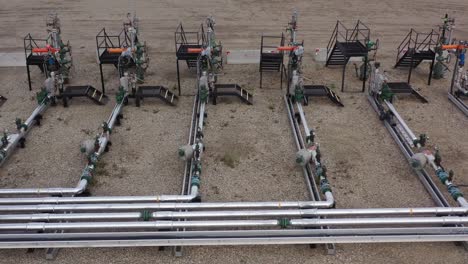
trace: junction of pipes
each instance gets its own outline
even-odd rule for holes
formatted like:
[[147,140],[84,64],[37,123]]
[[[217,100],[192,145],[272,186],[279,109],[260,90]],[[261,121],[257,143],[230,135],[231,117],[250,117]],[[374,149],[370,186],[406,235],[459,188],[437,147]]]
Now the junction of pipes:
[[[87,160],[86,166],[76,176],[76,185],[51,188],[0,188],[0,248],[43,248],[54,253],[58,248],[81,247],[110,247],[175,246],[175,255],[182,255],[181,246],[212,245],[241,245],[296,244],[325,245],[327,254],[334,254],[337,243],[453,242],[466,247],[468,239],[468,203],[455,183],[454,172],[442,164],[442,153],[428,143],[429,137],[425,134],[417,135],[398,112],[397,98],[414,97],[422,103],[430,103],[410,83],[412,71],[424,60],[431,61],[429,77],[437,79],[452,73],[448,97],[467,116],[468,73],[464,67],[467,42],[451,39],[453,20],[446,17],[440,33],[432,32],[416,39],[426,39],[422,43],[411,41],[417,33],[412,30],[400,46],[396,67],[408,67],[408,82],[391,82],[375,57],[380,41],[372,38],[371,29],[359,20],[350,29],[338,20],[327,47],[326,66],[330,72],[342,67],[342,93],[344,89],[346,65],[353,58],[362,58],[362,63],[355,68],[357,78],[362,81],[362,95],[367,97],[369,105],[400,149],[408,163],[400,166],[410,166],[436,206],[431,207],[383,208],[342,208],[334,196],[333,184],[325,163],[327,156],[319,144],[320,134],[315,132],[316,123],[305,118],[309,111],[306,105],[315,104],[314,97],[324,97],[332,105],[347,108],[334,89],[304,76],[303,55],[309,48],[300,39],[298,31],[298,12],[294,11],[290,21],[285,21],[286,31],[275,35],[262,35],[259,58],[260,86],[264,75],[277,79],[284,95],[279,103],[284,104],[296,150],[295,161],[303,174],[310,200],[297,201],[205,202],[203,190],[203,154],[211,150],[204,143],[211,133],[205,126],[211,112],[223,107],[223,97],[232,97],[254,109],[255,98],[252,92],[236,83],[218,83],[218,79],[230,65],[225,63],[226,52],[216,34],[216,19],[209,15],[197,31],[189,31],[180,24],[174,33],[178,86],[178,93],[160,85],[147,85],[144,77],[150,60],[144,36],[150,32],[140,31],[138,17],[128,14],[120,33],[113,35],[104,28],[96,35],[96,48],[102,86],[100,90],[89,85],[66,86],[73,63],[70,43],[62,40],[58,15],[49,15],[47,22],[47,39],[34,39],[30,34],[24,39],[29,88],[37,90],[37,107],[26,120],[16,119],[16,132],[3,132],[0,151],[0,166],[12,166],[6,161],[20,148],[29,148],[26,139],[30,130],[39,125],[43,116],[61,102],[73,112],[72,97],[85,97],[100,105],[115,103],[114,107],[98,135],[83,142],[80,149]],[[96,196],[89,192],[89,185],[97,175],[97,165],[107,151],[111,151],[112,132],[119,129],[130,101],[135,101],[135,105],[156,103],[145,99],[152,97],[176,108],[181,92],[180,73],[184,68],[185,62],[192,76],[193,106],[187,142],[174,152],[184,169],[180,193],[156,194],[149,196]],[[102,66],[106,64],[114,65],[119,86],[114,96],[106,94]],[[30,66],[38,66],[45,77],[41,88],[31,86]],[[445,188],[438,188],[437,181],[441,182]],[[444,192],[454,200],[450,203]]]

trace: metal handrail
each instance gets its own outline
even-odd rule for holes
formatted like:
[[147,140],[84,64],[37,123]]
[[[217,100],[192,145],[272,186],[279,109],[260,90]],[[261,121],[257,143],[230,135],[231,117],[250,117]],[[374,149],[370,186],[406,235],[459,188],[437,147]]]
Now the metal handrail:
[[422,50],[429,50],[438,45],[439,35],[433,28],[430,33],[424,33],[418,32],[413,29],[412,28],[403,40],[400,44],[397,49],[397,55],[396,62],[398,63],[399,59],[409,50],[411,49],[415,51]]

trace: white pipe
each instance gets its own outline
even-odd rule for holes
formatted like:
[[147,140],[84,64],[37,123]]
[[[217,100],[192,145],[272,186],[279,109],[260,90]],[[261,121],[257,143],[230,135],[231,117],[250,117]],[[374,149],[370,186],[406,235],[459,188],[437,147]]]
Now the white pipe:
[[[399,114],[393,105],[393,104],[386,100],[384,100],[385,103],[401,125],[410,138],[414,141],[413,142],[418,139],[409,127],[404,120]],[[419,145],[418,147],[420,147]]]
[[[61,223],[22,223],[0,224],[0,231],[20,230],[25,231],[43,231],[66,230],[82,230],[127,229],[166,229],[189,228],[200,228],[249,227],[274,227],[283,226],[282,221],[274,220],[215,220],[211,221],[154,221],[132,222],[81,222],[73,223],[69,222]],[[339,219],[335,218],[295,219],[285,222],[284,225],[289,226],[314,227],[337,226],[352,226],[356,225],[360,226],[369,225],[458,225],[468,223],[468,217],[457,217],[450,216],[446,217],[411,217],[389,218],[361,218],[351,219],[345,218]]]
[[[329,208],[334,205],[333,201],[294,201],[272,202],[232,202],[198,203],[159,203],[152,201],[154,202],[146,203],[122,203],[90,204],[44,204],[22,205],[4,205],[0,206],[0,212],[13,212],[44,211],[48,212],[69,211],[107,211],[130,210],[194,210],[217,209],[227,210],[230,209],[272,209],[276,208],[280,209],[301,208]],[[72,197],[76,199],[91,198],[94,197]],[[61,199],[63,197],[56,197],[57,199]]]
[[331,218],[301,219],[294,219],[290,221],[291,226],[344,226],[357,225],[361,226],[368,225],[437,225],[457,225],[464,224],[468,223],[468,217],[456,217],[448,216],[446,217],[412,217],[390,218],[357,218],[353,219],[345,218],[339,219],[335,218]]
[[[150,219],[171,219],[216,218],[236,218],[265,217],[269,218],[286,217],[333,217],[380,216],[409,216],[434,215],[438,216],[457,215],[468,215],[468,208],[456,207],[430,207],[426,208],[382,208],[360,209],[303,209],[249,210],[225,211],[165,211],[147,212]],[[53,213],[31,214],[14,214],[0,215],[0,221],[40,221],[63,220],[98,220],[123,219],[136,220],[144,217],[141,212],[125,212],[109,213],[73,213],[67,214]]]

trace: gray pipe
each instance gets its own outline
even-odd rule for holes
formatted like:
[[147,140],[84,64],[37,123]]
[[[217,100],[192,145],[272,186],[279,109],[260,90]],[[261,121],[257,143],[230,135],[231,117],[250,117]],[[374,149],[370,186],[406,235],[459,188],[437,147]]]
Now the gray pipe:
[[0,149],[0,168],[17,147],[19,141],[23,138],[28,134],[32,127],[36,122],[36,118],[41,114],[48,108],[49,104],[48,97],[42,103],[38,105],[29,117],[24,123],[25,127],[22,127],[16,131],[18,132],[8,136],[8,144],[4,148]]
[[[227,211],[159,211],[151,213],[148,211],[148,218],[157,219],[182,219],[205,218],[233,218],[256,217],[272,218],[285,217],[325,217],[376,216],[399,216],[404,215],[408,216],[425,215],[435,215],[439,216],[456,215],[464,215],[468,214],[468,208],[454,207],[456,208],[434,207],[427,208],[386,208],[364,209],[302,209],[280,210],[249,210]],[[142,212],[127,212],[109,213],[85,213],[55,214],[46,213],[44,214],[16,214],[0,215],[0,221],[40,221],[63,220],[94,220],[121,219],[135,220],[145,218]]]
[[235,227],[273,227],[278,225],[278,220],[224,220],[222,221],[164,221],[128,222],[93,222],[71,223],[70,222],[64,223],[24,223],[4,224],[0,224],[0,230],[5,231],[17,230],[30,231],[43,231],[66,230],[79,230],[110,229],[165,229],[188,228],[212,228]]
[[229,220],[207,221],[155,221],[133,222],[88,222],[72,223],[68,222],[62,223],[24,223],[0,224],[0,231],[7,231],[16,230],[27,231],[43,231],[66,230],[125,229],[165,229],[188,228],[216,228],[233,227],[237,228],[244,227],[285,227],[289,226],[312,227],[341,226],[352,226],[357,225],[361,226],[368,225],[458,225],[468,223],[468,217],[455,217],[450,216],[446,217],[417,217],[385,218],[327,219],[294,219],[285,221],[277,220]]
[[[0,206],[0,212],[24,212],[33,211],[37,212],[50,211],[107,211],[130,210],[192,210],[215,209],[272,209],[276,208],[280,209],[301,208],[330,208],[334,203],[334,201],[285,201],[283,202],[232,202],[198,203],[126,203],[128,204],[121,203],[111,204],[113,203],[101,204],[45,204],[23,205],[6,205]],[[76,199],[89,198],[94,198],[92,197],[76,197]],[[57,197],[59,202],[62,197]]]
[[457,225],[464,224],[468,223],[468,217],[458,217],[449,216],[445,217],[418,217],[384,218],[357,218],[353,219],[345,218],[339,219],[335,218],[319,219],[296,219],[290,220],[290,225],[293,226],[351,226],[360,225],[358,226],[378,225]]

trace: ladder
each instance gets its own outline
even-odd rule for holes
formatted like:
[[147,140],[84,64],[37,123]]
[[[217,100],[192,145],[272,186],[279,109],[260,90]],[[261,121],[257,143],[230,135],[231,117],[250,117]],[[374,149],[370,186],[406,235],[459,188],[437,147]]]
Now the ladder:
[[134,96],[135,96],[135,103],[138,108],[141,104],[141,100],[144,98],[157,98],[168,104],[172,106],[176,105],[178,100],[178,96],[167,88],[162,86],[139,86]]
[[107,103],[108,99],[108,97],[107,96],[103,94],[103,92],[90,85],[87,85],[83,86],[67,86],[64,90],[60,95],[62,99],[64,107],[68,107],[68,100],[72,99],[74,97],[86,97],[93,101],[94,102],[99,105],[103,105]]
[[329,98],[332,102],[339,106],[343,107],[344,105],[338,95],[328,87],[323,85],[304,85],[304,90],[305,102],[308,103],[309,99],[309,97],[320,97],[325,96]]
[[241,99],[241,101],[249,105],[253,105],[253,95],[245,89],[240,86],[237,84],[215,84],[215,88],[211,95],[213,100],[213,104],[215,104],[216,106],[217,97],[222,96],[235,96]]

